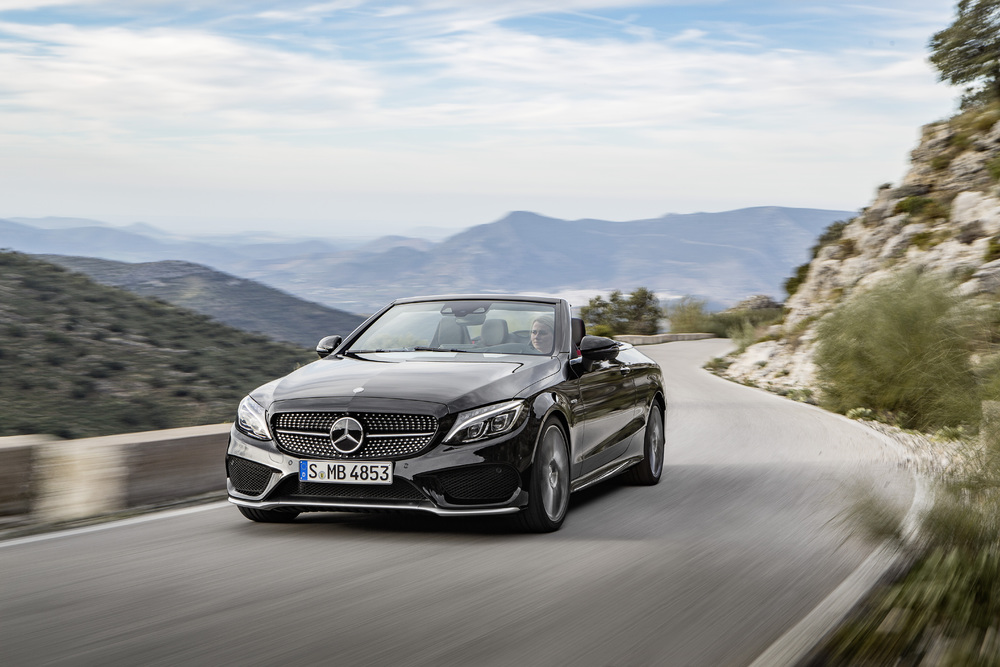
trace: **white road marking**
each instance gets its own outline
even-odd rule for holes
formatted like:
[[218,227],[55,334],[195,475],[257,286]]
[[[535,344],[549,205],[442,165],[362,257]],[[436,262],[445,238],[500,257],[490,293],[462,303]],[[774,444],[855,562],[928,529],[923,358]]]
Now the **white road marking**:
[[[826,598],[805,617],[783,635],[753,662],[750,667],[781,667],[798,665],[839,624],[864,596],[869,593],[902,556],[898,546],[893,540],[886,540]],[[913,539],[920,515],[933,504],[933,493],[926,478],[914,473],[916,486],[912,503],[902,522],[904,539]]]
[[88,526],[42,534],[23,537],[0,542],[0,548],[9,547],[84,534],[163,519],[186,515],[230,506],[226,500],[208,504],[147,514],[141,516]]

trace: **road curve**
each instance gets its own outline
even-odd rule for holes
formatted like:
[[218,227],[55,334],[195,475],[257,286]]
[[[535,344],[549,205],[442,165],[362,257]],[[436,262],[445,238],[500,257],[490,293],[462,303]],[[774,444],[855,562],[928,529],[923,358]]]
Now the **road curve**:
[[630,487],[614,481],[575,495],[563,530],[547,535],[519,535],[509,521],[349,514],[305,515],[291,525],[252,524],[229,505],[0,544],[0,665],[109,664],[563,665],[748,665],[832,592],[874,549],[841,520],[860,478],[881,490],[887,502],[906,510],[914,485],[877,437],[845,419],[711,376],[699,366],[726,349],[727,341],[705,340],[644,347],[663,366],[668,392],[666,468],[659,487]]

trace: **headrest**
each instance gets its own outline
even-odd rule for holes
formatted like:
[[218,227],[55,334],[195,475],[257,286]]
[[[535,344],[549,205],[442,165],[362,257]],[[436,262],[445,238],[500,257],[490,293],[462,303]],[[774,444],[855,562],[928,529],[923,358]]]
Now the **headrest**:
[[499,345],[505,342],[508,332],[508,328],[506,320],[497,318],[486,320],[482,326],[481,335],[482,343],[487,346]]
[[578,348],[585,334],[585,324],[583,320],[579,318],[571,318],[571,327],[572,339],[574,348]]

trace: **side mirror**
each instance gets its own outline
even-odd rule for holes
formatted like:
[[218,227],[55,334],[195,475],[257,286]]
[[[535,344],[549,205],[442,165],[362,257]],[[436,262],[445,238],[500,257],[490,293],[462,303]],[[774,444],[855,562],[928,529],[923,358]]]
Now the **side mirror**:
[[334,335],[330,336],[327,336],[320,340],[315,349],[320,358],[324,358],[330,355],[342,342],[342,337],[338,335]]
[[594,361],[609,361],[617,357],[620,349],[617,342],[611,339],[598,336],[587,335],[583,337],[579,347],[582,357],[587,360]]

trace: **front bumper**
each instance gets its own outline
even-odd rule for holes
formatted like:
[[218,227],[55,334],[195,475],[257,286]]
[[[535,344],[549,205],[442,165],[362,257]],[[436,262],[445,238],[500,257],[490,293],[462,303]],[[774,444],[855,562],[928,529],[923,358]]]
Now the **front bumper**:
[[378,511],[410,511],[431,513],[440,516],[477,516],[516,513],[528,503],[527,492],[535,430],[529,419],[513,432],[484,444],[453,446],[436,444],[416,456],[394,460],[393,485],[371,485],[300,482],[298,476],[300,458],[280,451],[273,441],[253,440],[233,427],[227,455],[227,485],[230,502],[239,506],[264,510],[373,512]]

